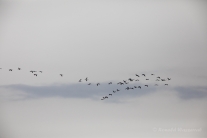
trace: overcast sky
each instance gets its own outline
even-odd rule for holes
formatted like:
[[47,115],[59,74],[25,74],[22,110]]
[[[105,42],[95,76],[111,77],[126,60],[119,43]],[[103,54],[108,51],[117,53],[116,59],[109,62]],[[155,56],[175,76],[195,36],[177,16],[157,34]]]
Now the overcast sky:
[[[34,0],[0,0],[0,69],[0,114],[0,137],[9,138],[66,138],[70,137],[79,138],[127,138],[149,137],[164,138],[206,138],[207,134],[207,59],[207,1],[201,1],[146,1],[142,0],[136,1],[112,0],[100,1],[90,0],[86,1],[80,0],[60,1]],[[127,78],[140,79],[124,85],[116,85],[120,81],[129,79]],[[141,89],[125,90],[125,87],[141,86]],[[155,81],[158,76],[165,79],[172,78],[165,82]],[[37,73],[37,77],[32,74],[30,70],[43,71]],[[100,100],[107,95],[108,99]],[[113,93],[118,88],[119,92]],[[88,82],[84,80],[88,76]],[[77,82],[82,78],[83,82]],[[113,85],[107,85],[110,81]],[[139,78],[135,74],[140,74]],[[141,75],[145,72],[146,76]],[[99,82],[100,86],[95,85]],[[111,92],[112,96],[108,97]],[[12,73],[9,69],[13,69]],[[59,74],[63,74],[62,78]]]

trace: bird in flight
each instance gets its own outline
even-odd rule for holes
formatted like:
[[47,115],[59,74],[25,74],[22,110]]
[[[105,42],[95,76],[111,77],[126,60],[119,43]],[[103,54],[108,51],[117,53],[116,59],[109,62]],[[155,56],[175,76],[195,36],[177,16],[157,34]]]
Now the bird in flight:
[[60,74],[61,78],[63,75],[64,74]]
[[9,71],[12,71],[12,69],[9,69]]
[[148,80],[150,79],[145,79]]
[[144,76],[145,76],[145,74],[141,74]]
[[91,85],[91,83],[87,84],[90,85]]
[[153,75],[155,74],[150,74]]
[[138,77],[140,76],[138,74],[134,74]]
[[21,68],[18,68],[18,70],[21,70]]
[[37,74],[34,74],[34,76],[37,76]]
[[108,94],[111,95],[112,97],[112,94]]
[[144,85],[147,87],[148,87],[148,85]]
[[87,76],[85,80],[87,81],[88,80]]
[[113,91],[114,94],[116,91]]
[[111,82],[108,83],[109,85],[113,83]]
[[99,83],[97,83],[97,86],[101,84]]
[[41,72],[42,74],[42,71],[38,71]]
[[169,80],[171,80],[171,78],[166,78]]
[[82,79],[80,79],[79,81],[80,83]]
[[169,84],[164,84],[167,85]]
[[141,86],[139,86],[137,87],[141,89]]

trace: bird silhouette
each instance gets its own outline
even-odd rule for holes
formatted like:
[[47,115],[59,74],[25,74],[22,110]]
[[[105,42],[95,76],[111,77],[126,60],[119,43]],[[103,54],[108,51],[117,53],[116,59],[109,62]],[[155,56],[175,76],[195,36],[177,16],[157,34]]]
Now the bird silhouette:
[[112,97],[112,94],[108,94],[111,95]]
[[139,86],[137,87],[141,89],[141,86]]
[[41,72],[42,74],[42,71],[38,71]]
[[113,83],[111,82],[108,83],[109,85]]
[[91,85],[91,83],[87,84],[90,85]]
[[171,78],[166,78],[169,80],[171,80]]
[[87,81],[88,80],[87,76],[85,80]]
[[140,76],[138,74],[134,74],[138,77]]
[[9,71],[12,71],[12,69],[9,69]]
[[141,74],[144,76],[145,76],[145,74]]
[[82,79],[80,79],[79,81],[80,83]]
[[117,91],[120,91],[118,88]]
[[36,76],[37,76],[37,74],[33,74]]
[[97,83],[97,86],[101,84],[99,83]]
[[145,79],[148,80],[150,79]]
[[138,79],[134,81],[140,81]]
[[155,74],[150,74],[153,75]]
[[169,84],[164,84],[167,85]]
[[21,70],[21,68],[18,68],[18,70]]
[[134,88],[137,88],[135,85]]
[[160,79],[163,81],[165,81],[165,79]]
[[60,74],[61,78],[63,75],[64,74]]
[[161,79],[160,78],[159,75],[157,78]]
[[148,87],[148,85],[144,85],[147,87]]

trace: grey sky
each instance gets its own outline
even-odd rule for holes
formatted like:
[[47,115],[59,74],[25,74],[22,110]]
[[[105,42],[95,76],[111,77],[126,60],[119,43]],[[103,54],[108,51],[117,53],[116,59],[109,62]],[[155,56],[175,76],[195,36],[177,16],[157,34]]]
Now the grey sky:
[[[158,137],[181,138],[186,137],[191,138],[206,137],[207,108],[207,72],[207,15],[207,1],[155,1],[111,1],[96,1],[92,0],[86,1],[81,0],[73,1],[21,0],[1,0],[0,5],[0,69],[0,123],[0,136],[11,138],[43,138],[47,137],[54,138],[60,137],[64,138],[72,137],[76,138],[85,137],[95,138],[110,137],[117,138]],[[139,74],[146,73],[148,76],[153,73],[164,78],[172,78],[168,87],[148,87],[137,92],[130,90],[114,94],[108,102],[99,100],[103,95],[111,93],[115,86],[108,87],[106,83],[111,81],[116,82],[129,78],[136,78],[135,73]],[[181,128],[180,127],[188,129],[192,128],[203,129],[199,132],[154,132],[153,129]],[[98,87],[78,83],[79,78],[89,77],[89,82],[94,83],[100,82],[102,86]],[[43,71],[36,78],[29,70]],[[150,86],[156,83],[150,79],[148,83]],[[146,81],[140,80],[140,85],[144,85]],[[7,71],[11,68],[15,70],[11,72]],[[19,66],[22,70],[18,71]],[[60,77],[61,72],[64,76]]]

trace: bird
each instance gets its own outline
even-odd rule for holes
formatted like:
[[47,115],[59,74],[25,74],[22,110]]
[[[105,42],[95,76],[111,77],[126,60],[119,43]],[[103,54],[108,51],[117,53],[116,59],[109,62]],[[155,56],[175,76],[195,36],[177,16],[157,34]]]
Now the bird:
[[91,85],[91,83],[87,84],[90,85]]
[[42,74],[42,71],[38,71],[41,72]]
[[80,79],[79,81],[80,83],[82,79]]
[[88,80],[87,76],[85,80],[87,81]]
[[171,78],[166,78],[169,80],[171,80]]
[[140,81],[138,79],[134,81]]
[[108,98],[106,95],[105,98]]
[[138,74],[134,74],[138,77],[140,76]]
[[150,74],[153,75],[155,74]]
[[126,87],[126,90],[129,90],[129,87]]
[[157,78],[161,79],[160,78],[159,75]]
[[30,72],[33,72],[31,73],[35,72],[31,70]]
[[18,68],[19,71],[21,68]]
[[165,79],[160,79],[163,81],[165,81]]
[[120,91],[118,88],[117,91]]
[[134,88],[137,88],[135,85]]
[[145,76],[145,74],[141,74],[144,76]]
[[36,76],[37,76],[37,74],[33,74]]
[[113,91],[114,94],[116,91]]
[[148,87],[148,85],[144,85],[147,87]]
[[161,81],[158,79],[156,79],[156,81]]
[[101,84],[99,83],[97,83],[97,86]]
[[108,83],[109,85],[113,83],[111,82]]
[[137,87],[141,89],[141,86],[139,86]]
[[148,80],[150,79],[145,79]]
[[127,82],[124,80],[123,80],[125,84],[128,84],[128,82]]
[[108,94],[111,95],[112,97],[112,94]]
[[155,86],[158,86],[158,84],[155,84]]
[[9,71],[12,71],[12,69],[9,69]]
[[64,74],[60,74],[61,78],[63,75]]
[[167,85],[169,84],[164,84]]
[[116,83],[119,84],[121,84],[121,82]]

